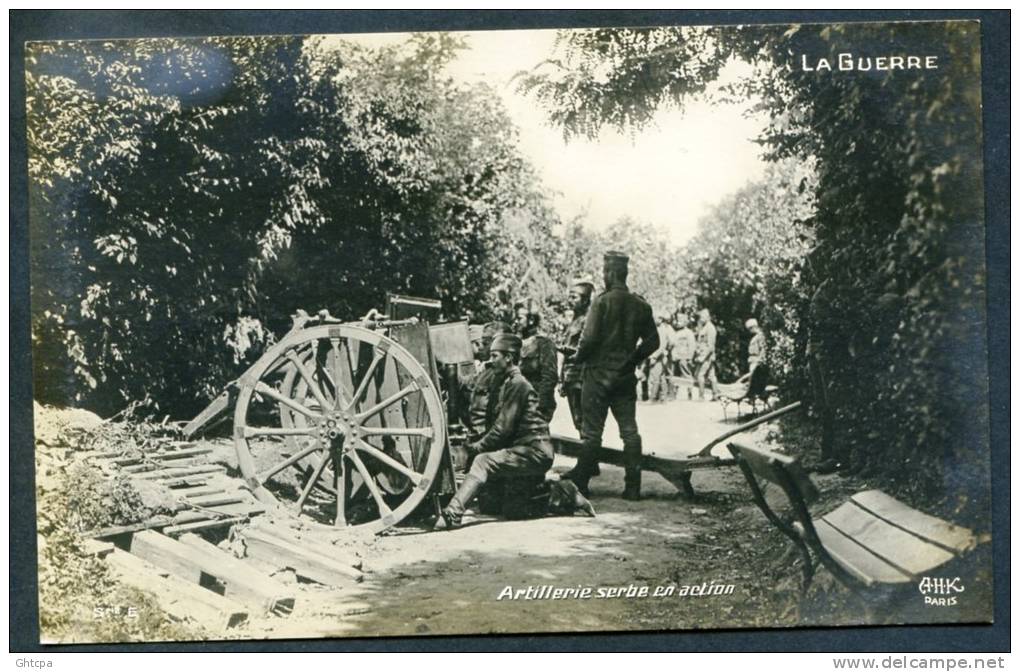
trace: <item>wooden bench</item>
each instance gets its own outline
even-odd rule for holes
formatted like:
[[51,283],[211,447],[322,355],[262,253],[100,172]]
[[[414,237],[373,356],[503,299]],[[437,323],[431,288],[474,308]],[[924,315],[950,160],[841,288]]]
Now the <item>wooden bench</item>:
[[[816,562],[812,560],[812,555],[840,582],[861,598],[870,614],[872,597],[886,597],[905,589],[917,590],[922,578],[976,548],[980,540],[972,531],[918,511],[878,490],[859,492],[834,510],[817,519],[812,519],[807,507],[819,497],[818,490],[796,460],[788,456],[732,441],[728,446],[749,484],[755,501],[768,519],[793,542],[802,557],[804,576],[802,595],[807,592],[813,577]],[[762,480],[780,486],[792,508],[792,518],[785,519],[776,513],[765,498]]]

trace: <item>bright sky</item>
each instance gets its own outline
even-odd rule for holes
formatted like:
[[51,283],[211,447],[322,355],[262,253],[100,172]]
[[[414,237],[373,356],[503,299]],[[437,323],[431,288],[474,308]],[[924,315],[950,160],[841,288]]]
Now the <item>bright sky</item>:
[[[499,92],[510,115],[519,128],[522,152],[531,160],[545,184],[555,195],[554,205],[564,220],[585,212],[588,225],[602,229],[625,215],[666,228],[678,245],[695,235],[697,221],[719,200],[762,175],[766,164],[759,158],[761,148],[752,142],[764,126],[764,118],[745,119],[744,107],[700,102],[689,105],[683,113],[673,110],[659,111],[653,126],[633,136],[606,129],[598,140],[573,139],[566,143],[559,128],[550,127],[536,101],[516,91],[511,79],[518,71],[531,69],[552,54],[555,30],[493,31],[462,33],[470,47],[449,67],[449,75],[463,82],[485,81]],[[407,35],[342,36],[373,46],[403,41]],[[749,66],[733,63],[724,71],[721,82],[731,81]]]

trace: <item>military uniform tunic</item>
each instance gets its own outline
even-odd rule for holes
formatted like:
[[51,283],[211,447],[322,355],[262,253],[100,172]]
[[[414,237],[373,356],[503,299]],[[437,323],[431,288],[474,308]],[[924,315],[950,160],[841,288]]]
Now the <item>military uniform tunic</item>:
[[564,395],[566,396],[575,428],[580,432],[582,425],[581,397],[582,381],[582,367],[576,361],[576,352],[579,346],[585,324],[587,312],[574,317],[566,332],[565,345],[569,352],[565,354],[562,366],[560,380]]
[[766,342],[764,333],[758,331],[751,339],[748,345],[748,373],[752,373],[758,365],[762,363],[766,356]]
[[541,335],[535,335],[523,340],[522,345],[520,371],[531,384],[538,396],[538,409],[547,422],[551,421],[556,407],[555,390],[557,382],[557,361],[555,344],[548,337]]
[[635,367],[659,348],[659,337],[650,306],[640,297],[631,293],[624,283],[611,283],[593,302],[588,313],[575,361],[583,365],[582,406],[582,437],[587,453],[578,466],[578,470],[590,472],[595,462],[594,451],[601,446],[605,421],[610,408],[619,427],[629,473],[640,466],[641,442],[635,417],[636,389]]
[[495,419],[488,431],[472,445],[472,451],[478,453],[468,473],[484,482],[493,476],[544,474],[552,465],[554,452],[550,438],[548,423],[539,411],[537,394],[517,366],[512,366],[508,371],[498,393]]

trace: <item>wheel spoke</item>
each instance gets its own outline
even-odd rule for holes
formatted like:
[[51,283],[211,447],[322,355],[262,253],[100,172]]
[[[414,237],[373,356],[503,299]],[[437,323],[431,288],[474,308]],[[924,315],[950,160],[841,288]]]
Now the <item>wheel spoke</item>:
[[366,486],[369,490],[379,509],[380,515],[384,517],[392,513],[379,490],[374,478],[355,451],[349,451],[345,454],[350,459],[361,474]]
[[294,427],[290,428],[268,427],[244,427],[244,438],[253,438],[263,436],[315,436],[315,429],[312,427]]
[[334,527],[346,527],[346,483],[347,477],[346,470],[342,459],[338,459],[335,453],[333,457],[334,487],[336,494],[336,512],[334,522]]
[[326,399],[312,373],[292,349],[285,352],[285,357],[292,362],[299,373],[306,381],[312,393],[322,409],[327,410],[330,406],[330,402]]
[[367,436],[418,436],[427,438],[431,438],[435,435],[432,427],[420,428],[375,427],[366,427],[360,427],[360,434]]
[[357,438],[355,448],[361,450],[366,453],[407,477],[417,486],[420,482],[423,476],[384,452]]
[[334,403],[334,409],[339,410],[345,407],[350,403],[344,396],[342,381],[342,368],[340,342],[339,337],[330,338],[333,355],[333,369]]
[[257,476],[258,480],[263,483],[284,469],[292,465],[312,453],[320,449],[319,445],[315,444],[296,453],[270,468],[261,472]]
[[320,462],[314,469],[312,474],[307,481],[294,506],[295,513],[300,514],[304,503],[310,494],[314,486],[319,479],[327,463],[331,461],[331,457],[326,453]]
[[372,360],[356,390],[350,403],[347,407],[347,411],[354,411],[356,405],[360,402],[377,367],[386,354],[376,349]]
[[260,381],[255,387],[256,391],[277,401],[312,419],[319,419],[321,416],[303,405],[292,399],[281,394],[276,390]]
[[390,397],[378,403],[374,406],[356,416],[359,424],[363,424],[366,419],[376,414],[410,394],[420,389],[416,382],[412,382],[411,384],[390,396]]

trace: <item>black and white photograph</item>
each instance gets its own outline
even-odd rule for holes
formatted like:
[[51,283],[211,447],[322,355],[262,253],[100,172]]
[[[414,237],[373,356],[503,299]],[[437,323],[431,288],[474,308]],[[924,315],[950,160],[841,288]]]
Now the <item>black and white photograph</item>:
[[24,45],[35,502],[39,623],[41,643],[62,644],[684,631],[992,622],[994,589],[980,22],[960,20],[307,34],[31,41]]

